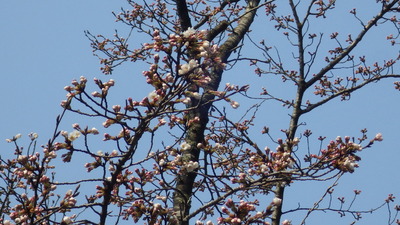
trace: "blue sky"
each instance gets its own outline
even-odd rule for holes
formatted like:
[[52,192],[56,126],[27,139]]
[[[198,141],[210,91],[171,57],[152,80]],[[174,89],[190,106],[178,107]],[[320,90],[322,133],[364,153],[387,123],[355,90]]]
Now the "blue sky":
[[[118,11],[125,1],[88,0],[84,1],[71,0],[67,1],[58,1],[42,0],[40,1],[1,1],[0,6],[0,26],[2,30],[0,38],[0,57],[2,89],[0,120],[0,150],[2,155],[12,151],[12,147],[3,140],[21,132],[26,139],[29,132],[38,132],[40,137],[39,144],[45,143],[53,131],[56,116],[61,112],[60,101],[64,99],[66,92],[62,89],[73,79],[85,75],[90,81],[94,77],[106,79],[99,69],[99,60],[93,56],[88,40],[84,35],[84,30],[89,30],[94,34],[112,35],[115,29],[128,30],[115,22],[111,11]],[[335,101],[326,105],[302,119],[307,123],[307,128],[312,129],[315,138],[321,135],[333,139],[337,136],[357,136],[362,128],[368,128],[371,139],[377,132],[383,132],[384,142],[376,144],[372,149],[368,149],[361,155],[363,159],[360,164],[360,168],[352,175],[346,175],[340,182],[338,195],[351,194],[353,189],[363,189],[358,206],[370,208],[378,204],[385,199],[388,193],[392,193],[400,197],[400,184],[398,170],[400,132],[399,134],[400,93],[393,88],[392,81],[385,81],[379,84],[369,87],[353,95],[352,100],[348,102]],[[296,206],[298,202],[307,202],[309,207],[322,193],[321,187],[308,184],[294,184],[288,191],[287,203]],[[269,103],[264,107],[265,112],[261,116],[271,128],[276,128],[270,131],[276,135],[280,134],[279,129],[287,127],[287,112],[274,103]],[[132,71],[133,65],[126,65],[116,71],[112,78],[128,87],[125,81],[133,81],[144,82],[139,71]],[[384,224],[387,212],[383,211],[375,215],[366,217],[360,224]],[[378,46],[370,45],[367,49],[359,50],[371,53],[378,58],[383,57],[386,51]],[[237,74],[227,74],[223,81],[246,84],[247,79],[243,79]],[[63,124],[63,129],[72,130],[70,124],[76,121],[69,116]],[[381,41],[382,37],[372,35],[368,37],[372,43]],[[316,216],[308,224],[318,224],[318,220],[325,217]],[[148,91],[144,89],[141,95],[146,96]],[[346,219],[341,224],[348,224]],[[297,220],[289,215],[289,219]],[[338,224],[337,221],[329,224]],[[308,195],[315,196],[303,198]],[[336,214],[334,218],[340,218]]]
[[2,77],[5,85],[3,92],[6,97],[1,99],[1,103],[4,107],[2,121],[5,125],[1,132],[2,138],[17,132],[24,133],[34,131],[41,133],[46,132],[53,126],[53,118],[62,110],[58,105],[65,95],[64,86],[69,84],[72,79],[84,75],[96,77],[100,74],[98,60],[92,54],[88,39],[84,36],[84,31],[89,29],[97,33],[107,32],[112,33],[115,25],[111,11],[117,10],[121,4],[116,1],[111,2],[107,1],[40,1],[36,2],[24,1],[9,1],[1,3],[0,16],[2,17],[0,23],[3,30],[1,40],[1,56],[3,66]]

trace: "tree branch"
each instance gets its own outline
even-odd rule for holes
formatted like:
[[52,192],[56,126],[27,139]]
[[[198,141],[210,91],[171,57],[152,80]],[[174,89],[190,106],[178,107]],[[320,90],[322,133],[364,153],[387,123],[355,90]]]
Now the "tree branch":
[[306,89],[311,86],[320,79],[329,71],[335,67],[342,59],[349,55],[352,50],[361,42],[363,38],[372,27],[376,25],[379,20],[388,12],[390,11],[393,6],[397,3],[398,3],[398,0],[395,0],[383,7],[383,9],[371,20],[368,23],[364,28],[358,35],[356,39],[348,46],[344,50],[344,51],[333,60],[326,66],[319,71],[315,76],[308,81],[306,83]]

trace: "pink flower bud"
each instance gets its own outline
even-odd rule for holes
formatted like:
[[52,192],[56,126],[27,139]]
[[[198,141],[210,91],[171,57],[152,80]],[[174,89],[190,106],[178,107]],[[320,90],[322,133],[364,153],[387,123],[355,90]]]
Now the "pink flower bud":
[[75,86],[79,85],[78,81],[74,79],[75,80],[72,80],[71,84]]
[[232,199],[227,199],[226,203],[225,204],[226,206],[230,208],[234,206],[234,203]]
[[64,89],[66,91],[70,92],[74,89],[70,86],[65,86]]
[[119,105],[115,105],[111,108],[113,108],[114,112],[120,112],[121,108],[121,106]]
[[383,141],[383,137],[381,133],[380,133],[376,134],[376,136],[374,138],[375,141]]
[[87,79],[83,76],[80,77],[80,82],[85,83],[87,82]]
[[282,225],[292,225],[291,221],[287,220],[284,220],[282,223]]

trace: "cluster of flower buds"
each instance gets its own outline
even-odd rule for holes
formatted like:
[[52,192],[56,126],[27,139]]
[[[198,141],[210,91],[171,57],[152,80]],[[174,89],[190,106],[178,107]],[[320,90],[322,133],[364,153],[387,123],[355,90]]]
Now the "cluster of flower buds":
[[[350,173],[354,172],[355,168],[358,167],[357,160],[358,162],[361,158],[355,154],[364,148],[360,145],[352,142],[350,137],[346,136],[343,140],[339,135],[335,141],[330,142],[326,149],[322,150],[320,155],[311,154],[310,157],[318,159],[320,163],[326,164],[333,167],[345,172],[350,172]],[[382,138],[378,135],[378,139]]]
[[[257,221],[258,224],[262,224],[266,225],[270,223],[267,222],[262,222],[266,216],[265,212],[259,211],[256,210],[256,206],[260,203],[256,200],[253,202],[249,202],[242,200],[236,204],[232,199],[226,199],[225,206],[221,207],[222,213],[227,217],[218,217],[218,224],[225,224],[234,225],[245,224]],[[251,213],[256,212],[255,215]]]

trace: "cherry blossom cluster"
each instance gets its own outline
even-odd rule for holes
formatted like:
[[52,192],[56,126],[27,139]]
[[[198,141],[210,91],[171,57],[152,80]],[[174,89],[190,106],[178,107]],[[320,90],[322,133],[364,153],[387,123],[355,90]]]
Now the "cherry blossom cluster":
[[[243,223],[249,224],[253,223],[258,224],[269,225],[270,223],[264,220],[268,213],[256,210],[256,206],[260,204],[257,200],[253,202],[247,202],[242,200],[236,203],[231,199],[226,199],[225,206],[221,207],[222,214],[226,217],[218,217],[218,224],[235,225],[245,224]],[[255,212],[257,212],[253,215],[250,215]]]
[[[267,193],[271,193],[269,188],[275,182],[280,182],[283,186],[292,182],[298,179],[307,179],[295,172],[301,170],[302,163],[296,154],[297,150],[302,148],[301,139],[296,137],[292,139],[283,140],[277,139],[277,148],[273,151],[267,147],[263,150],[258,148],[256,144],[250,141],[250,139],[247,135],[253,125],[252,120],[243,119],[242,123],[233,123],[225,116],[215,116],[216,121],[211,122],[210,133],[205,137],[205,142],[201,144],[202,148],[208,153],[213,155],[213,164],[211,169],[215,174],[220,174],[222,183],[230,181],[230,188],[237,188],[238,192],[238,196],[249,196],[253,187],[258,186]],[[383,140],[382,135],[378,134],[365,145],[361,147],[361,142],[367,140],[366,134],[366,130],[362,130],[363,136],[358,139],[360,144],[354,143],[354,139],[349,137],[341,138],[339,137],[328,145],[327,149],[322,150],[319,154],[310,156],[316,160],[312,161],[304,160],[311,163],[304,170],[306,171],[311,169],[318,172],[313,175],[324,176],[334,170],[339,170],[345,172],[353,172],[358,165],[357,163],[360,159],[357,153],[366,148],[370,147],[374,142]],[[242,224],[247,222],[233,213],[228,206],[221,209],[223,216],[217,221],[223,224]],[[267,218],[277,205],[281,205],[282,199],[274,199],[263,215]],[[304,137],[308,138],[313,133],[309,130],[305,130]],[[212,184],[219,184],[218,180],[208,178]],[[182,149],[190,149],[185,142],[181,144]],[[262,134],[269,134],[269,128],[264,128]],[[291,220],[284,220],[283,224],[291,224]],[[229,190],[219,190],[220,195],[225,192]],[[198,221],[198,225],[206,222]],[[202,173],[203,167],[198,171]]]
[[[225,65],[221,62],[217,45],[213,45],[206,39],[207,33],[205,30],[198,31],[191,28],[179,34],[172,34],[166,35],[155,29],[152,34],[153,42],[143,44],[142,53],[152,55],[154,63],[150,64],[149,70],[143,72],[147,83],[153,86],[154,90],[141,100],[137,102],[131,98],[128,98],[124,107],[115,104],[110,111],[111,116],[107,117],[103,124],[105,128],[132,118],[125,113],[130,112],[138,113],[142,111],[147,114],[157,111],[162,112],[167,110],[173,112],[174,109],[183,109],[192,104],[193,101],[199,101],[202,97],[202,90],[210,81],[209,73],[213,70],[218,70],[223,69]],[[86,96],[91,101],[96,101],[95,98],[100,98],[98,105],[103,106],[105,98],[106,99],[109,89],[116,83],[112,79],[107,82],[102,82],[95,78],[94,83],[102,90],[92,92],[90,97],[87,95],[85,89],[87,81],[86,77],[81,77],[79,82],[75,80],[72,82],[72,86],[67,86],[63,89],[68,90],[67,99],[61,103],[64,108],[81,113],[78,109],[71,108],[71,104],[72,98],[76,98],[80,102],[85,104],[81,96]],[[200,122],[196,118],[186,121],[181,117],[173,113],[169,117],[170,121],[169,125],[173,126],[176,124],[190,124]],[[239,103],[228,98],[224,94],[223,98],[231,104],[233,108],[239,107]],[[167,123],[165,119],[161,118],[159,123],[153,129],[155,130]],[[232,88],[228,88],[231,93],[236,92],[239,90]],[[104,139],[119,139],[110,135]],[[100,114],[96,110],[94,114]],[[176,104],[184,103],[180,106]],[[153,118],[158,115],[152,115]]]
[[183,142],[180,147],[182,147],[179,149],[173,148],[169,146],[168,145],[165,152],[160,152],[157,156],[156,158],[157,164],[154,168],[158,173],[161,173],[166,170],[177,171],[180,173],[184,172],[183,171],[187,172],[191,172],[197,170],[199,167],[199,162],[195,161],[183,161],[182,158],[182,152],[191,150],[190,149],[190,145],[185,142]]
[[363,147],[359,144],[352,142],[350,137],[348,136],[345,137],[344,140],[339,136],[335,140],[330,142],[326,149],[321,150],[320,155],[311,154],[310,157],[313,158],[318,159],[317,166],[322,166],[326,164],[342,171],[347,172],[353,173],[355,169],[359,166],[357,162],[361,160],[361,158],[355,154],[367,147],[369,147],[376,141],[382,141],[383,139],[381,134],[379,133],[371,140],[367,146]]
[[[152,34],[154,43],[144,44],[145,50],[152,50],[156,52],[153,57],[154,61],[149,70],[142,73],[146,78],[147,83],[151,84],[155,89],[149,96],[150,102],[157,103],[164,97],[166,91],[175,85],[187,85],[184,83],[193,84],[202,87],[210,82],[209,74],[209,70],[217,68],[223,68],[224,66],[219,57],[218,49],[216,45],[211,45],[209,41],[205,40],[207,31],[198,31],[190,28],[181,34],[171,34],[164,38],[161,35],[160,31],[156,30]],[[173,54],[181,55],[180,63],[175,64]],[[188,97],[200,97],[199,93],[188,93]],[[184,55],[191,55],[190,58],[181,57]],[[160,65],[160,58],[163,64],[164,65]]]

